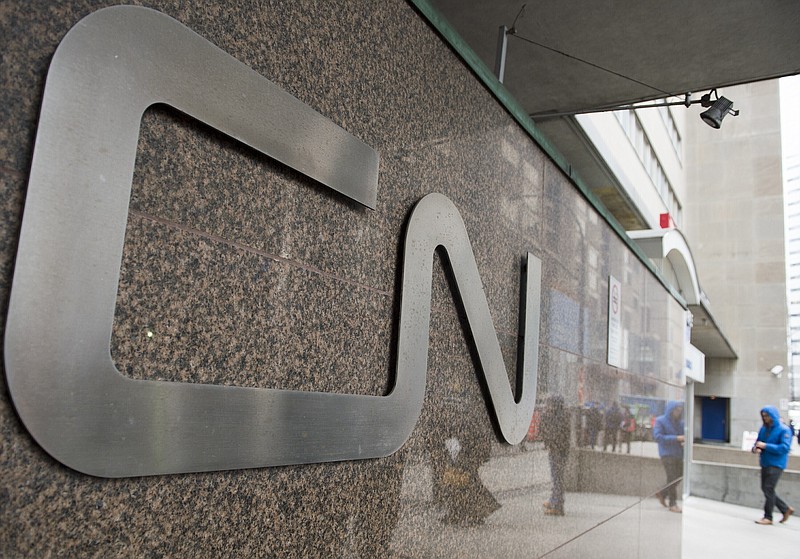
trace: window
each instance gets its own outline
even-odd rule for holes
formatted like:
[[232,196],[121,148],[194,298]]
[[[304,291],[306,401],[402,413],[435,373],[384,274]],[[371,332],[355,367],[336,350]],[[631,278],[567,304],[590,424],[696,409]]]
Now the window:
[[676,124],[671,112],[668,107],[659,107],[659,111],[667,130],[668,135],[675,151],[679,161],[682,163],[682,140]]
[[[661,164],[645,133],[640,121],[633,110],[614,111],[614,113],[619,123],[631,142],[645,170],[655,186],[666,208],[676,225],[680,226],[682,222],[682,209],[680,204]],[[670,136],[677,151],[680,147],[680,137],[671,114],[669,114],[670,124],[667,130],[673,129]],[[663,107],[658,110],[667,109]]]

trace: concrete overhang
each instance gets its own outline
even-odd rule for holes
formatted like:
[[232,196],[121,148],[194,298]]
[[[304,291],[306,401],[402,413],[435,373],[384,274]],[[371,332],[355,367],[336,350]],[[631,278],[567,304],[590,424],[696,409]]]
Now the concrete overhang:
[[488,68],[495,68],[499,26],[514,27],[515,34],[508,36],[503,84],[529,114],[541,117],[549,113],[580,112],[774,78],[800,73],[800,2],[793,0],[673,0],[669,2],[635,2],[620,0],[601,0],[592,2],[496,0],[428,0],[475,52]]
[[639,246],[645,254],[673,287],[685,300],[693,316],[693,324],[691,332],[691,343],[708,357],[727,358],[737,358],[736,353],[711,312],[708,299],[701,289],[692,255],[685,238],[678,229],[660,229],[658,230],[632,231],[627,233]]
[[706,357],[736,359],[737,355],[733,348],[710,311],[707,299],[703,296],[699,305],[689,305],[689,309],[692,313],[693,317],[693,324],[691,332],[691,343],[703,352]]
[[[800,0],[729,0],[721,3],[708,0],[675,0],[668,2],[634,2],[619,0],[599,0],[594,2],[495,0],[409,0],[431,15],[429,8],[446,21],[490,72],[495,69],[501,25],[515,30],[507,36],[503,86],[527,115],[531,115],[538,129],[565,158],[573,172],[613,215],[625,230],[652,228],[607,163],[601,159],[574,116],[552,116],[564,113],[582,113],[656,99],[677,100],[690,91],[695,98],[715,87],[724,96],[724,87],[777,78],[800,73]],[[702,107],[695,105],[687,109],[699,115]]]

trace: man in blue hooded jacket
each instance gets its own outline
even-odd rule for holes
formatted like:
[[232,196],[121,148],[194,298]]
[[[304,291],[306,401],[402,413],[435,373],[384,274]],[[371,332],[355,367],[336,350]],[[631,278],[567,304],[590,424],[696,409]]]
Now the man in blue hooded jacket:
[[666,406],[664,414],[656,418],[653,433],[653,438],[658,444],[659,455],[666,473],[667,485],[656,494],[659,501],[663,506],[668,507],[671,512],[682,512],[677,503],[677,486],[683,474],[683,447],[685,438],[684,431],[683,411],[684,407],[681,401],[669,401]]
[[755,523],[762,525],[771,525],[774,506],[784,515],[780,522],[785,523],[793,513],[794,509],[783,501],[776,493],[776,487],[783,470],[787,467],[792,435],[790,429],[781,422],[778,410],[772,406],[766,406],[760,411],[763,423],[758,433],[757,440],[751,451],[760,455],[761,477],[761,488],[765,496],[764,517]]

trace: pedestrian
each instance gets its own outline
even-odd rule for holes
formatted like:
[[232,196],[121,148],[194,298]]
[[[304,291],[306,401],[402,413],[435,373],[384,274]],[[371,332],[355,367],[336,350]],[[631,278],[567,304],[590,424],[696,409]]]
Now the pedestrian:
[[622,416],[620,409],[616,401],[612,405],[604,414],[605,424],[603,441],[603,449],[605,452],[610,444],[612,448],[612,452],[616,452],[618,433]]
[[621,439],[619,445],[619,450],[621,453],[623,444],[627,444],[627,453],[630,454],[631,450],[631,442],[633,434],[636,429],[636,421],[628,405],[623,406],[622,419],[620,424],[621,434]]
[[654,439],[658,444],[659,455],[666,474],[666,486],[655,494],[662,506],[667,507],[672,512],[680,513],[681,509],[677,504],[677,486],[682,477],[683,469],[683,447],[685,439],[684,432],[683,409],[683,403],[678,401],[669,401],[666,406],[664,414],[656,418],[654,425],[653,434]]
[[763,424],[758,433],[757,440],[751,451],[758,454],[761,468],[761,489],[765,496],[764,517],[755,522],[760,525],[771,525],[773,521],[773,510],[776,505],[783,516],[779,523],[785,523],[794,512],[793,508],[783,501],[776,493],[776,487],[782,473],[787,465],[792,436],[790,429],[781,422],[778,410],[773,406],[765,406],[760,412]]
[[551,395],[547,399],[543,413],[540,427],[541,437],[548,452],[552,485],[550,499],[544,503],[544,511],[546,515],[564,516],[564,480],[570,447],[571,428],[568,410],[561,395]]
[[599,404],[595,402],[589,402],[587,412],[588,440],[588,444],[593,451],[597,442],[598,434],[602,427],[603,415],[599,407]]

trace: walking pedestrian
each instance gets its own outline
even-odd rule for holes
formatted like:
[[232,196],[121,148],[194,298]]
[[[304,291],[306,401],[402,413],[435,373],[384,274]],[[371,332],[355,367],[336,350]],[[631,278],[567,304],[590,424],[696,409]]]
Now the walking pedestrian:
[[542,417],[541,426],[541,437],[548,452],[552,484],[550,499],[544,503],[544,511],[546,515],[559,516],[564,516],[564,479],[569,455],[571,430],[569,413],[563,397],[556,394],[548,397]]
[[794,512],[793,508],[782,500],[776,493],[776,487],[782,473],[787,465],[792,436],[790,429],[781,422],[778,410],[773,406],[765,406],[760,412],[763,424],[758,433],[757,440],[751,451],[758,454],[761,468],[761,489],[765,496],[764,517],[755,522],[760,525],[773,525],[773,510],[776,505],[783,516],[779,523],[785,523]]
[[630,454],[631,450],[631,442],[633,434],[636,429],[636,420],[628,405],[623,406],[622,419],[620,424],[621,432],[621,439],[619,445],[619,450],[621,453],[623,444],[627,444],[627,453]]
[[683,409],[683,403],[678,401],[670,401],[666,405],[664,414],[655,419],[653,438],[658,444],[659,455],[666,474],[666,486],[657,492],[656,496],[661,504],[672,512],[680,513],[681,509],[677,504],[677,486],[682,477],[683,469],[683,447],[685,439],[684,432]]
[[616,400],[606,412],[604,417],[605,421],[605,425],[603,441],[603,449],[605,452],[610,444],[612,448],[612,452],[616,452],[618,436],[622,415]]

